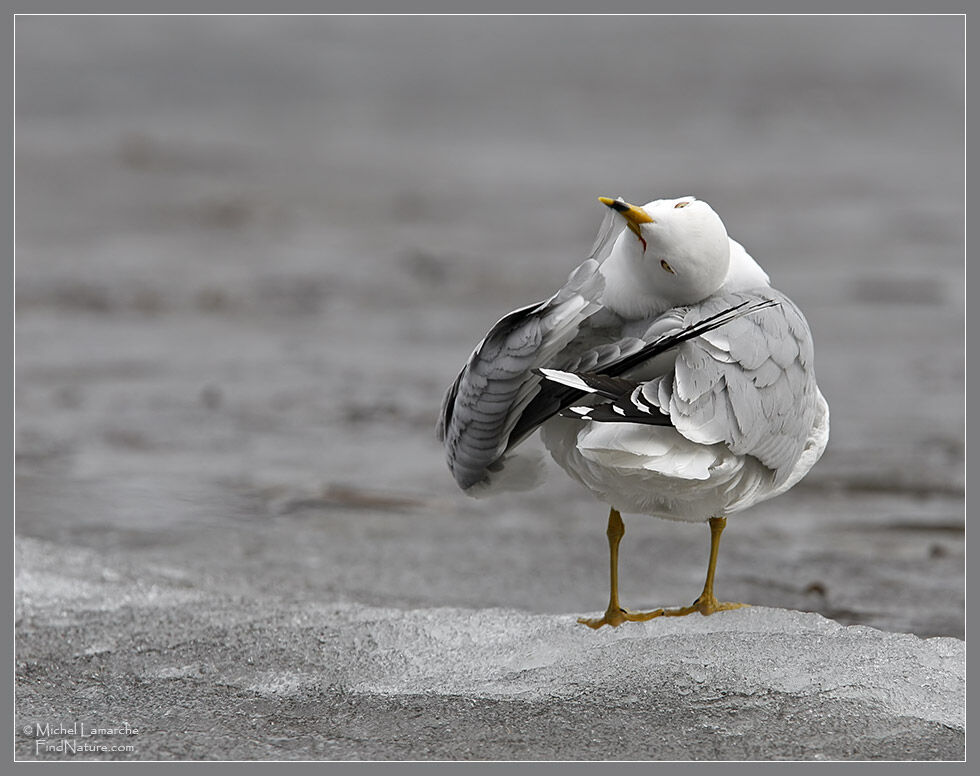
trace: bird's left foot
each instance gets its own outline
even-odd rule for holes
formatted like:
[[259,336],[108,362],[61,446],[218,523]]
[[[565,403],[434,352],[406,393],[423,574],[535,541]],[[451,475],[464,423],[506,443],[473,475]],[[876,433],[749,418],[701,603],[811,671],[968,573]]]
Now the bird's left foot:
[[665,616],[669,617],[684,616],[698,612],[706,617],[717,612],[749,607],[748,604],[732,602],[720,602],[713,595],[709,596],[702,595],[690,606],[668,609],[662,608],[647,612],[634,612],[623,608],[607,609],[602,618],[579,618],[578,622],[594,629],[607,625],[617,627],[625,621],[639,622]]
[[617,627],[625,622],[632,621],[643,621],[651,618],[652,613],[635,612],[621,607],[608,608],[601,618],[578,618],[577,622],[588,626],[593,629],[598,629],[605,625],[612,627]]

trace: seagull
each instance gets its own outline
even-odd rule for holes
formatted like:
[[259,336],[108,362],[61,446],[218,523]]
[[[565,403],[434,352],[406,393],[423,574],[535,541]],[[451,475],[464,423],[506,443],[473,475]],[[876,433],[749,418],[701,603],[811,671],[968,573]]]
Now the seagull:
[[[437,428],[451,473],[459,487],[473,497],[504,490],[526,490],[540,483],[542,467],[515,448],[537,430],[557,465],[610,507],[607,527],[610,561],[610,599],[603,616],[577,620],[592,628],[697,612],[708,615],[746,605],[716,599],[714,581],[720,540],[728,516],[785,492],[802,479],[822,455],[829,436],[829,408],[815,381],[812,335],[802,312],[786,295],[771,287],[768,275],[738,242],[730,238],[722,220],[706,202],[688,196],[635,206],[621,199],[598,198],[609,209],[591,255],[549,299],[522,307],[501,318],[478,344],[445,395]],[[619,605],[618,550],[626,529],[619,510],[679,521],[707,522],[711,531],[708,567],[703,591],[692,605],[638,612]]]

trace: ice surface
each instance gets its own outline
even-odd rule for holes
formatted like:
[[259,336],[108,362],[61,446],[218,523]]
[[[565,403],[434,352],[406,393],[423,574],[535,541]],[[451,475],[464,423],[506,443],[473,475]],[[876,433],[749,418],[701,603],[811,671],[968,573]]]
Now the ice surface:
[[[291,600],[274,594],[240,597],[189,589],[159,570],[124,564],[113,569],[95,552],[79,550],[61,559],[57,548],[44,541],[23,538],[18,544],[17,593],[21,642],[20,722],[43,723],[51,708],[70,718],[109,719],[119,714],[110,699],[125,692],[127,722],[155,733],[140,742],[140,755],[189,752],[192,739],[183,722],[217,702],[226,712],[215,725],[227,735],[241,735],[241,719],[273,705],[281,711],[268,721],[288,743],[276,755],[286,757],[309,755],[290,730],[341,723],[331,704],[343,702],[358,727],[376,719],[380,703],[398,735],[376,733],[358,747],[336,750],[342,756],[393,757],[388,745],[413,739],[404,756],[421,757],[433,706],[455,709],[452,729],[443,734],[443,757],[576,758],[618,756],[662,758],[820,757],[955,759],[961,757],[964,733],[964,643],[956,639],[889,634],[864,626],[844,627],[817,614],[757,607],[701,617],[654,620],[595,632],[576,624],[574,615],[538,615],[506,609],[401,608]],[[502,707],[543,736],[565,714],[576,718],[581,740],[530,746],[472,720]],[[658,732],[663,746],[593,740],[594,717],[633,716]],[[82,700],[63,695],[63,686],[83,685],[87,676],[97,676],[103,690]],[[229,750],[242,756],[263,756],[247,746]],[[468,720],[481,731],[478,742],[465,732]],[[19,751],[27,753],[33,741],[20,735]]]

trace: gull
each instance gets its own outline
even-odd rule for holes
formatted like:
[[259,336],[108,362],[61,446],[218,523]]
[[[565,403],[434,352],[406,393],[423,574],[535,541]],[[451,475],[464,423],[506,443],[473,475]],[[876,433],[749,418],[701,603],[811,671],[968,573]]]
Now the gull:
[[[722,220],[706,202],[687,196],[634,206],[621,199],[598,198],[609,210],[590,258],[573,271],[564,285],[549,299],[522,307],[501,318],[478,344],[445,395],[437,429],[453,478],[468,495],[480,496],[502,490],[525,490],[540,483],[541,467],[515,448],[537,430],[557,465],[610,507],[607,527],[610,561],[610,599],[602,617],[578,619],[592,628],[697,612],[706,615],[746,605],[718,600],[713,588],[720,538],[729,516],[784,492],[801,480],[823,454],[829,434],[829,408],[814,379],[812,334],[802,313],[786,295],[771,287],[768,275],[738,242],[730,238]],[[619,605],[618,552],[625,527],[619,510],[679,521],[707,522],[711,531],[708,568],[702,592],[692,605],[638,612]]]

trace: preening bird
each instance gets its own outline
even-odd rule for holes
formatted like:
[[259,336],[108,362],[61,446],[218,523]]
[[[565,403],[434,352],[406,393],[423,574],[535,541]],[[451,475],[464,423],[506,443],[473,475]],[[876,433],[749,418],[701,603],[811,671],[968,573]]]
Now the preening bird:
[[[607,532],[610,551],[610,601],[603,617],[578,621],[591,627],[699,612],[704,615],[745,605],[718,601],[713,590],[719,541],[728,516],[785,491],[798,482],[822,455],[829,435],[829,410],[815,380],[812,336],[803,314],[788,297],[771,287],[766,273],[729,233],[710,205],[688,196],[634,206],[619,199],[599,198],[610,209],[591,258],[579,266],[552,298],[517,309],[500,319],[477,346],[445,395],[437,432],[456,483],[470,495],[531,487],[538,482],[539,469],[513,450],[537,429],[556,463],[610,507]],[[620,606],[618,591],[618,547],[625,530],[619,510],[674,520],[709,523],[711,540],[707,577],[702,593],[691,606],[636,613]]]

